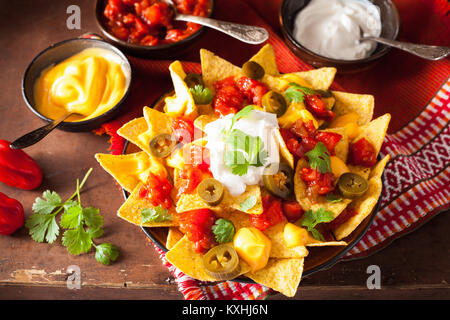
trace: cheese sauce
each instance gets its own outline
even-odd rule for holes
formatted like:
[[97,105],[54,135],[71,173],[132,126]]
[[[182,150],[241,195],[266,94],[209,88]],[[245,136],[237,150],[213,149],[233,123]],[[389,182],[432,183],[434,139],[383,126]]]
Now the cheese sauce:
[[320,55],[331,58],[345,60],[354,60],[367,57],[372,53],[377,45],[372,41],[368,41],[360,42],[359,39],[364,36],[380,36],[381,32],[381,20],[379,8],[366,0],[313,0],[302,10],[301,10],[295,19],[294,34],[295,39],[306,48]]
[[34,85],[34,97],[36,110],[48,118],[56,119],[71,111],[80,114],[69,117],[66,121],[82,121],[96,117],[106,112],[112,108],[121,100],[125,93],[127,85],[127,80],[118,56],[104,49],[98,48],[88,48],[60,63],[44,70]]

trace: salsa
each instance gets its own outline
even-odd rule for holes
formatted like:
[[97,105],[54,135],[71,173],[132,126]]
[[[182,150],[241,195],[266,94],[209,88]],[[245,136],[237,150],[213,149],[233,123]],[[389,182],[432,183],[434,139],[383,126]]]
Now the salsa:
[[186,235],[188,239],[194,243],[195,249],[197,252],[204,253],[216,244],[212,231],[212,227],[217,219],[216,215],[212,211],[208,209],[199,209],[181,213],[178,219],[180,227],[180,231]]
[[172,184],[166,179],[168,178],[150,172],[146,182],[139,190],[139,196],[142,198],[147,198],[154,207],[158,206],[162,206],[163,208],[168,209],[172,207],[172,201],[170,195],[173,188]]
[[[152,46],[176,42],[186,38],[199,30],[201,26],[191,22],[173,21],[173,11],[166,2],[159,0],[108,0],[104,13],[107,20],[107,25],[108,29],[113,35],[121,40],[131,43]],[[208,16],[211,9],[211,4],[209,0],[174,0],[177,11],[182,14],[186,14],[204,17]]]

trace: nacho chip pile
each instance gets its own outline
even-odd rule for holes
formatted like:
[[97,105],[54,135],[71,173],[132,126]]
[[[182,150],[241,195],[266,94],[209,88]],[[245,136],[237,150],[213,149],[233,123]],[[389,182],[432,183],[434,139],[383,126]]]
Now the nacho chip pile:
[[[373,120],[374,96],[348,93],[328,90],[337,71],[333,67],[281,75],[276,66],[273,48],[267,44],[251,60],[264,71],[255,79],[250,79],[247,69],[236,66],[204,49],[200,50],[202,75],[185,74],[180,61],[173,62],[169,68],[174,87],[174,95],[166,97],[160,110],[143,107],[143,117],[128,122],[118,130],[118,134],[141,149],[138,153],[119,155],[97,154],[96,158],[102,166],[130,195],[117,212],[120,217],[133,224],[168,229],[166,258],[187,275],[203,281],[215,281],[243,276],[291,297],[295,295],[302,276],[304,262],[308,257],[308,247],[331,246],[347,246],[346,239],[372,212],[381,194],[383,170],[390,156],[376,162],[390,119],[389,113]],[[244,192],[237,194],[220,184],[210,169],[207,128],[226,116],[223,109],[218,110],[219,100],[224,101],[223,82],[235,91],[242,88],[233,84],[247,80],[241,106],[230,113],[235,125],[251,114],[273,112],[264,97],[270,91],[275,98],[286,102],[286,108],[277,114],[278,127],[271,132],[278,147],[276,151],[281,163],[277,172],[266,173],[257,184],[247,184]],[[208,202],[198,187],[208,179],[214,181],[224,188],[207,189],[209,198],[221,190],[219,202]],[[257,137],[244,135],[246,149],[250,141],[257,141],[259,152],[264,146]],[[256,164],[246,163],[246,167],[264,168],[269,166],[262,161]],[[226,164],[232,173],[243,177],[242,167],[236,166],[236,174],[226,160]],[[213,249],[218,252],[208,262],[206,253]],[[279,193],[282,187],[288,188],[288,193]],[[203,156],[195,158],[199,150],[203,152]],[[236,149],[235,154],[240,155],[241,149]],[[174,142],[166,137],[175,137]]]

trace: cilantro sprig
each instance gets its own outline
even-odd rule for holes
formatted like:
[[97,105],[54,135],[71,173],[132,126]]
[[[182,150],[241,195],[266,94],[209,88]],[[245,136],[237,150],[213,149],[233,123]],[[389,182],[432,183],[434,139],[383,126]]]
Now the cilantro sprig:
[[309,161],[310,166],[312,169],[316,169],[320,172],[322,173],[326,173],[331,171],[331,167],[330,154],[326,146],[322,142],[318,142],[315,147],[315,148],[306,153],[305,154]]
[[231,124],[228,130],[224,130],[222,134],[225,145],[224,162],[226,166],[230,168],[233,174],[241,176],[247,174],[249,165],[250,166],[260,167],[264,165],[268,154],[264,147],[264,143],[260,137],[256,136],[252,136],[247,134],[241,130],[232,128],[238,120],[248,116],[254,108],[254,105],[249,105],[241,110],[233,116]]
[[190,88],[190,91],[193,97],[195,103],[198,104],[203,105],[208,104],[212,101],[213,97],[211,90],[208,88],[203,87],[203,85],[196,85],[192,88]]
[[146,208],[141,211],[141,224],[143,224],[151,222],[161,222],[172,221],[173,217],[169,214],[167,209],[163,208],[161,205],[156,207],[150,208]]
[[[93,246],[96,251],[95,257],[98,262],[107,265],[116,260],[119,254],[118,250],[114,245],[107,243],[96,245],[92,240],[103,236],[103,217],[99,214],[99,209],[91,207],[83,207],[81,204],[81,190],[93,169],[88,170],[81,183],[77,179],[76,191],[67,200],[63,202],[59,194],[54,191],[47,190],[42,194],[42,198],[37,197],[32,207],[33,214],[26,221],[25,226],[29,229],[29,233],[34,241],[51,243],[55,242],[60,234],[60,228],[65,229],[62,238],[62,243],[72,255],[77,255],[89,252]],[[62,211],[62,213],[59,226],[56,220],[56,216]]]
[[323,235],[315,227],[320,223],[324,223],[332,221],[334,217],[333,213],[324,209],[325,208],[320,208],[316,211],[310,210],[306,211],[302,220],[301,225],[307,228],[307,229],[312,235],[316,240],[324,241]]
[[245,212],[251,209],[256,205],[257,201],[258,200],[256,196],[253,195],[247,198],[247,199],[240,203],[240,209]]
[[227,243],[233,241],[233,238],[235,234],[235,228],[234,224],[230,221],[226,219],[222,218],[219,218],[212,227],[212,231],[215,236],[216,241],[219,243]]
[[302,86],[292,82],[293,83],[289,83],[289,87],[285,90],[285,96],[287,100],[289,103],[294,102],[298,102],[296,103],[302,102],[304,101],[305,95],[317,94],[318,93],[314,90],[310,88]]

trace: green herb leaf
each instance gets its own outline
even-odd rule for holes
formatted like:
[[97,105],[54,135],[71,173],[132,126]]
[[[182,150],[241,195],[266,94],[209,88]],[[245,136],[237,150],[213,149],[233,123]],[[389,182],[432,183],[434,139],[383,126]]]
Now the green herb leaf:
[[310,166],[312,169],[316,169],[320,172],[322,173],[326,173],[331,171],[331,167],[330,156],[329,152],[325,145],[321,142],[318,142],[313,150],[310,151],[304,154],[308,157],[308,158]]
[[245,212],[251,209],[256,205],[257,201],[257,197],[253,195],[247,198],[247,199],[240,203],[240,209]]
[[229,130],[231,130],[234,125],[238,120],[246,117],[250,114],[253,109],[254,111],[254,105],[248,105],[242,109],[233,116],[231,125]]
[[95,257],[96,260],[104,265],[110,265],[111,261],[115,261],[118,257],[119,256],[119,252],[117,248],[112,244],[108,243],[102,243],[102,244],[95,246],[96,250]]
[[305,95],[316,94],[317,94],[315,90],[305,87],[299,85],[295,83],[290,83],[288,89],[285,90],[285,96],[287,100],[289,103],[294,102],[303,102],[304,100]]
[[87,207],[82,210],[82,213],[85,224],[91,229],[97,229],[102,227],[103,225],[103,218],[99,213],[99,209],[91,207]]
[[315,230],[316,225],[320,223],[324,223],[332,221],[334,217],[333,213],[324,209],[325,208],[321,208],[315,211],[311,210],[306,211],[302,220],[301,225],[307,228],[312,235],[315,239],[323,241],[324,239],[321,233],[316,229]]
[[342,198],[334,194],[330,193],[326,195],[326,201],[333,203],[341,202],[342,200]]
[[62,239],[62,243],[68,250],[72,255],[78,255],[82,253],[87,253],[91,249],[92,245],[92,240],[90,234],[84,230],[85,229],[81,226],[76,229],[71,229],[64,232]]
[[190,88],[190,91],[196,104],[204,105],[207,104],[211,103],[211,102],[213,98],[211,90],[208,88],[206,88],[201,85],[195,85],[194,88]]
[[74,229],[79,227],[82,223],[82,212],[83,210],[81,206],[77,204],[69,207],[66,209],[61,217],[61,223],[60,221],[61,227],[62,227],[66,229]]
[[44,238],[48,243],[53,243],[57,238],[59,234],[59,228],[56,222],[55,215],[51,214],[43,214],[35,213],[28,218],[25,224],[25,226],[29,229],[29,233],[34,241],[41,243],[44,242]]
[[53,212],[53,210],[62,205],[61,202],[61,198],[56,192],[52,192],[48,190],[47,190],[42,193],[42,198],[36,198],[34,204],[33,203],[32,209],[34,213],[43,214],[49,214]]
[[235,228],[232,222],[228,220],[221,218],[219,218],[212,227],[212,231],[215,236],[216,241],[219,243],[227,243],[233,241],[233,239],[235,232]]
[[141,211],[141,224],[143,224],[151,222],[159,222],[172,221],[173,217],[169,214],[167,209],[165,209],[161,206],[157,206],[157,207],[150,208],[146,208]]

